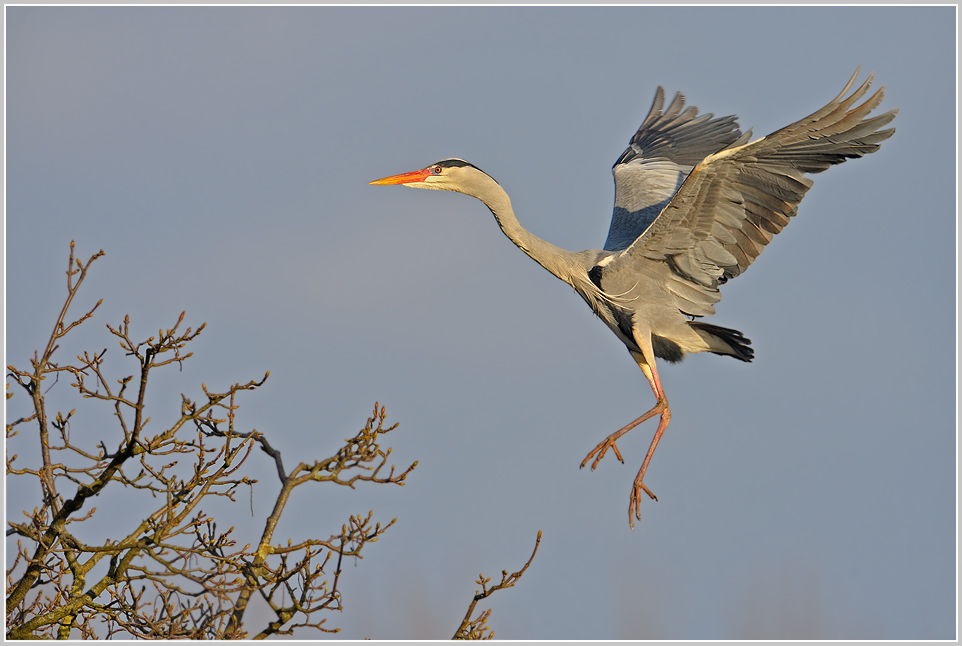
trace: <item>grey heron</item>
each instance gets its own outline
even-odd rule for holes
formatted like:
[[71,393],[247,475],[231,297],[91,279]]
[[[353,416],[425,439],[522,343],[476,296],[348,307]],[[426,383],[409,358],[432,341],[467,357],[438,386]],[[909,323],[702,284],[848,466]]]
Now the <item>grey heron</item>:
[[689,353],[709,352],[749,362],[754,357],[750,341],[739,331],[695,320],[715,313],[714,306],[721,298],[718,286],[742,273],[797,212],[799,202],[814,183],[804,174],[821,172],[833,165],[877,151],[895,129],[879,130],[895,118],[897,110],[867,118],[882,101],[884,86],[859,105],[855,103],[868,92],[873,75],[846,98],[858,75],[858,69],[840,94],[820,110],[763,138],[751,141],[751,131],[741,134],[735,116],[700,115],[678,92],[665,110],[663,89],[659,86],[649,113],[614,166],[615,202],[608,236],[602,250],[566,251],[530,233],[517,220],[507,194],[495,179],[462,159],[446,159],[419,170],[377,180],[369,183],[454,191],[477,198],[490,209],[505,235],[536,262],[574,288],[626,347],[646,377],[656,397],[655,407],[601,441],[581,463],[595,469],[609,449],[624,463],[616,443],[628,430],[659,414],[659,424],[632,486],[628,511],[631,528],[640,516],[641,491],[657,501],[643,480],[651,459],[672,415],[656,366],[656,357],[676,363]]

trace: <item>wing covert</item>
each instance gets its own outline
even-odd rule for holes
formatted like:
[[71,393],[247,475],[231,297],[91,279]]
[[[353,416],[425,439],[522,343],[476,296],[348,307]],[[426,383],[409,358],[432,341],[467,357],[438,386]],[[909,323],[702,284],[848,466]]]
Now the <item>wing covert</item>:
[[714,119],[712,114],[698,115],[698,110],[693,106],[685,107],[684,95],[677,93],[668,108],[662,111],[664,104],[664,89],[658,86],[650,112],[612,168],[615,184],[615,200],[612,219],[604,250],[615,251],[626,249],[648,228],[682,184],[694,167],[706,157],[733,145],[739,145],[748,141],[750,133],[743,136],[739,129],[735,115]]

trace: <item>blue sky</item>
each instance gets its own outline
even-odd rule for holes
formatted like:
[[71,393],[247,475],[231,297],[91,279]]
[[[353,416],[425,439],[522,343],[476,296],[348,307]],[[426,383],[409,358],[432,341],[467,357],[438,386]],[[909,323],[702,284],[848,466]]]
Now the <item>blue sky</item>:
[[[187,367],[159,381],[152,405],[158,420],[177,412],[180,394],[272,374],[266,386],[243,402],[242,419],[289,456],[326,457],[362,425],[376,399],[401,426],[389,439],[396,465],[420,462],[404,488],[300,489],[279,532],[296,538],[333,532],[349,514],[369,510],[398,524],[344,575],[344,611],[329,618],[345,638],[450,638],[475,590],[474,578],[522,566],[542,529],[540,553],[518,586],[492,597],[495,636],[507,639],[728,639],[751,638],[949,639],[956,635],[955,237],[956,233],[956,12],[953,7],[205,8],[6,8],[6,361],[22,367],[46,338],[65,294],[63,277],[70,239],[84,257],[102,249],[79,303],[105,302],[64,353],[110,347],[118,374],[129,368],[104,327],[128,315],[143,338],[187,310],[186,324],[208,323]],[[602,246],[612,206],[611,166],[646,114],[658,84],[706,112],[736,115],[762,137],[818,109],[836,95],[859,65],[887,88],[882,110],[898,106],[897,133],[877,153],[818,175],[796,218],[746,273],[726,286],[712,323],[743,330],[757,353],[751,365],[707,354],[659,368],[674,416],[645,479],[660,501],[645,501],[635,532],[625,518],[629,488],[655,427],[647,422],[619,443],[626,465],[607,457],[594,473],[577,467],[595,443],[654,404],[649,386],[623,347],[570,289],[532,262],[506,240],[483,205],[463,195],[367,185],[370,180],[459,156],[490,172],[508,192],[523,226],[572,251]],[[259,461],[255,511],[263,517],[275,495],[270,463]],[[25,399],[14,397],[6,414],[20,416]],[[250,523],[247,501],[229,513]],[[36,502],[10,497],[7,513]],[[99,522],[124,524],[105,509]]]

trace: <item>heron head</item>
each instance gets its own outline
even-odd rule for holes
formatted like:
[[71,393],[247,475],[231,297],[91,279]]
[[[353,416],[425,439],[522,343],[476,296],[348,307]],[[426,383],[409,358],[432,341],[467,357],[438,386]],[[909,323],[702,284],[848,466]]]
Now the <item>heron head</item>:
[[402,185],[418,188],[455,191],[475,195],[472,189],[477,183],[483,179],[495,180],[473,165],[461,159],[452,158],[443,160],[419,170],[387,177],[370,182],[371,185]]

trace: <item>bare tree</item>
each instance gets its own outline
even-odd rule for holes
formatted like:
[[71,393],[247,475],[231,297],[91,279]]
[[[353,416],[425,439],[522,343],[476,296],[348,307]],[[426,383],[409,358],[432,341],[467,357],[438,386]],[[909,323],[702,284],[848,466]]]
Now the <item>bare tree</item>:
[[[327,538],[279,542],[274,532],[296,486],[325,482],[354,488],[358,482],[402,485],[417,463],[396,474],[379,442],[398,425],[386,426],[386,409],[376,403],[364,427],[330,457],[286,468],[281,454],[260,430],[244,430],[237,420],[241,394],[262,387],[269,375],[215,392],[202,383],[200,398],[181,397],[180,411],[173,422],[151,432],[146,411],[148,380],[156,369],[181,365],[193,355],[185,349],[206,327],[182,329],[184,312],[172,327],[139,342],[132,339],[129,315],[118,327],[106,327],[133,364],[133,374],[112,380],[105,362],[107,350],[85,353],[63,364],[53,359],[66,335],[92,317],[102,301],[71,323],[67,314],[91,266],[103,250],[83,262],[76,259],[72,242],[67,272],[67,296],[43,353],[34,352],[29,371],[7,365],[8,375],[30,398],[28,415],[7,423],[6,484],[26,480],[26,490],[35,492],[36,507],[25,502],[21,517],[7,520],[8,550],[16,539],[15,554],[7,560],[7,638],[264,638],[308,627],[331,633],[322,611],[343,609],[339,586],[344,558],[357,557],[397,520],[380,525],[372,514],[352,516]],[[234,502],[237,491],[258,483],[247,473],[257,448],[273,463],[280,485],[259,537],[242,545],[233,528],[223,529],[209,513],[210,504],[221,498]],[[84,399],[105,405],[116,426],[117,443],[108,447],[107,432],[70,434],[76,410],[54,412],[46,395],[63,374]],[[489,609],[472,621],[475,605],[497,590],[513,586],[534,559],[541,536],[525,567],[491,588],[484,577],[454,638],[490,638]],[[118,491],[133,498],[138,512],[124,527],[110,526],[105,536],[92,498]],[[255,598],[267,605],[269,620],[252,620],[248,613]],[[35,464],[20,466],[15,447],[35,450]],[[88,426],[90,417],[77,415]]]
[[[8,374],[30,398],[31,413],[7,424],[7,479],[28,478],[35,482],[38,506],[24,510],[20,521],[8,517],[8,541],[16,537],[16,555],[7,561],[7,637],[261,638],[307,626],[331,633],[321,611],[341,609],[340,578],[345,557],[357,557],[395,522],[376,523],[372,514],[352,516],[329,537],[286,543],[275,541],[274,532],[296,486],[324,482],[351,487],[360,482],[402,485],[417,462],[398,474],[386,467],[391,450],[381,450],[380,441],[398,425],[385,426],[385,407],[376,405],[365,426],[332,456],[286,469],[281,454],[261,431],[240,429],[237,418],[241,394],[261,387],[269,375],[216,392],[202,385],[203,395],[194,400],[182,394],[180,414],[172,424],[151,432],[145,412],[149,378],[155,370],[184,363],[192,354],[184,349],[205,327],[182,329],[183,313],[173,327],[139,342],[132,339],[129,316],[118,327],[106,326],[135,366],[134,373],[114,381],[105,367],[106,350],[57,364],[53,358],[66,334],[92,317],[101,302],[71,323],[67,314],[90,267],[103,251],[83,263],[75,259],[72,243],[67,275],[68,294],[45,349],[33,357],[29,371],[8,366]],[[243,546],[232,528],[222,529],[203,507],[217,497],[234,500],[238,489],[256,484],[244,469],[257,447],[273,461],[281,486],[258,539]],[[70,426],[76,411],[53,412],[46,398],[48,389],[63,373],[82,396],[110,407],[123,438],[115,445],[83,445],[71,437]],[[94,542],[84,538],[97,512],[91,500],[109,487],[137,496],[137,508],[144,511],[113,536]],[[255,596],[265,601],[274,618],[252,628],[244,618]],[[13,446],[39,440],[39,464],[19,466]],[[32,427],[38,434],[19,432]]]

